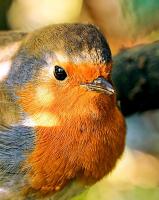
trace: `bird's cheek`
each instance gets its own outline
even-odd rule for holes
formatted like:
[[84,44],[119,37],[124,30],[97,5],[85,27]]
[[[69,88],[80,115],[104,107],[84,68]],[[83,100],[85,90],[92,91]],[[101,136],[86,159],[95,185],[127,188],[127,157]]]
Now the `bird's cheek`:
[[54,126],[59,125],[59,122],[58,115],[56,115],[53,109],[54,102],[56,101],[56,95],[54,94],[54,90],[52,90],[51,86],[47,85],[39,85],[37,86],[32,83],[28,84],[21,90],[17,92],[18,96],[19,96],[19,100],[18,102],[19,104],[27,115],[29,116],[29,120],[28,121],[29,123],[35,126],[43,126],[50,127]]
[[98,110],[95,105],[93,99],[94,97],[95,99],[96,95],[97,94],[85,91],[82,87],[81,91],[78,87],[76,88],[71,90],[70,88],[69,93],[66,93],[58,97],[56,102],[54,105],[53,109],[55,113],[59,116],[61,121],[71,119],[78,118],[79,116],[82,117],[86,118],[89,117],[95,113],[95,115],[98,115]]

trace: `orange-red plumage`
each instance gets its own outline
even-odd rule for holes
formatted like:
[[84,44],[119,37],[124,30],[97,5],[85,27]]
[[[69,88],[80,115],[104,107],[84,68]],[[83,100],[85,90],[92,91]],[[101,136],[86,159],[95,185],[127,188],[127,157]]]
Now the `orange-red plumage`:
[[[49,91],[53,93],[54,99],[50,104],[45,106],[40,104],[36,95],[37,86],[32,83],[27,84],[18,95],[20,98],[20,103],[26,112],[37,122],[38,126],[36,129],[36,147],[32,154],[29,156],[27,164],[31,165],[32,169],[29,175],[31,185],[34,189],[48,192],[60,189],[73,178],[77,178],[87,182],[94,182],[100,179],[112,169],[115,164],[117,159],[123,151],[125,134],[118,135],[125,131],[124,121],[121,114],[115,105],[115,96],[109,97],[104,94],[87,91],[84,87],[79,88],[79,83],[90,82],[100,76],[107,78],[109,78],[111,68],[107,68],[107,66],[96,66],[81,64],[75,67],[73,65],[61,64],[67,71],[70,77],[69,83],[60,93],[54,84],[54,80],[52,79],[43,84],[39,84],[41,88],[45,87],[50,88]],[[49,113],[56,119],[54,126],[48,125],[40,126],[37,115],[40,111],[41,115]],[[118,132],[114,131],[113,129],[118,129]],[[44,95],[38,98],[45,98]],[[108,67],[112,65],[109,63]],[[30,91],[34,91],[31,94]]]

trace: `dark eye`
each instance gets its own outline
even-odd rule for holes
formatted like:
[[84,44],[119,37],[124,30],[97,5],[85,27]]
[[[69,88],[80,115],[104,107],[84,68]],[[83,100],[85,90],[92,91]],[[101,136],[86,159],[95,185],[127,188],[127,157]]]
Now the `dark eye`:
[[54,75],[56,79],[61,81],[65,79],[67,76],[66,72],[65,71],[62,67],[58,66],[55,66]]

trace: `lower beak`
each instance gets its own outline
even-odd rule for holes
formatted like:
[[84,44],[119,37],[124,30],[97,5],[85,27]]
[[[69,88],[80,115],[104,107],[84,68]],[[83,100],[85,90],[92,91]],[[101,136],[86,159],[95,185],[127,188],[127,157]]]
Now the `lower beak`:
[[113,88],[112,84],[109,82],[103,77],[99,77],[96,79],[91,83],[81,84],[86,87],[87,87],[87,89],[98,92],[102,92],[108,94],[108,95],[112,95],[116,92],[115,91]]

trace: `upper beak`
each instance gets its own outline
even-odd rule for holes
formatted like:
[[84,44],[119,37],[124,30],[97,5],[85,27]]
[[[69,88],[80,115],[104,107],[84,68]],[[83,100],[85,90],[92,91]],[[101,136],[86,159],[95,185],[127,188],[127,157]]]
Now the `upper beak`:
[[90,90],[94,90],[92,91],[107,93],[105,94],[111,95],[115,93],[115,89],[114,91],[112,84],[107,81],[104,77],[99,77],[96,79],[91,83],[81,84],[85,86]]

